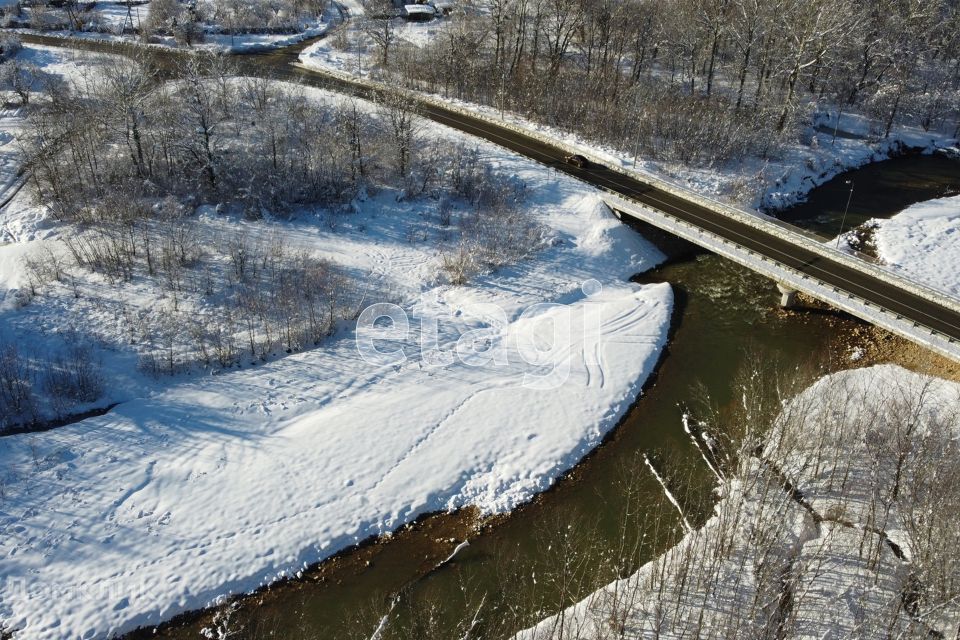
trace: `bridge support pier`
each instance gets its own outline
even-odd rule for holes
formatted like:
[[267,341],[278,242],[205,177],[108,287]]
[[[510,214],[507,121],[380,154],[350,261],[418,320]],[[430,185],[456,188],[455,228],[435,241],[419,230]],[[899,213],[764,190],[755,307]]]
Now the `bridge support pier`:
[[797,290],[778,282],[777,288],[781,295],[780,306],[785,309],[792,309],[796,304]]

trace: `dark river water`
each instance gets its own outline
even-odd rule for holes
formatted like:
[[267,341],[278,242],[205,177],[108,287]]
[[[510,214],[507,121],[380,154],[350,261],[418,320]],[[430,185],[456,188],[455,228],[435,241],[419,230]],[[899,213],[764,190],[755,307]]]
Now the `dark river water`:
[[[772,283],[728,261],[672,241],[673,260],[664,267],[637,278],[643,282],[670,282],[677,299],[673,333],[655,378],[608,440],[547,493],[506,517],[486,522],[477,531],[472,513],[431,518],[383,543],[346,553],[297,580],[240,600],[231,607],[184,618],[142,637],[199,638],[203,628],[229,627],[233,638],[370,638],[384,613],[391,612],[384,638],[460,638],[464,624],[477,622],[471,637],[500,637],[572,601],[663,550],[679,537],[679,519],[641,459],[650,454],[692,519],[703,519],[711,506],[710,479],[682,426],[682,414],[706,392],[716,405],[731,403],[735,377],[753,362],[761,361],[785,369],[807,366],[820,371],[842,367],[849,359],[840,337],[859,322],[828,312],[783,312],[776,307],[777,293]],[[901,158],[877,163],[843,175],[813,191],[807,202],[782,213],[780,217],[829,236],[837,232],[852,180],[856,186],[846,224],[856,225],[871,217],[888,217],[912,203],[960,192],[960,162],[936,155]],[[433,568],[465,537],[471,545],[438,570]]]
[[[939,153],[930,155],[909,155],[871,164],[843,174],[813,190],[804,203],[776,214],[780,218],[829,237],[839,236],[842,221],[844,232],[873,218],[888,218],[916,202],[960,194],[960,161]],[[849,199],[850,206],[844,223],[842,215]]]

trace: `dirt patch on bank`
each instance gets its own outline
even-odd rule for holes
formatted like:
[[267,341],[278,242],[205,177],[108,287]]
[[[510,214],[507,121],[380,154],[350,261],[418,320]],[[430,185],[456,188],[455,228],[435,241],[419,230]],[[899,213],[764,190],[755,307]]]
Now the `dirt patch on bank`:
[[851,331],[848,340],[851,356],[859,355],[859,359],[854,362],[854,366],[860,366],[884,363],[894,363],[916,372],[960,382],[960,363],[951,360],[887,331],[871,325],[865,325]]
[[915,372],[960,382],[960,363],[949,359],[881,328],[859,321],[850,322],[851,318],[842,312],[836,311],[821,302],[800,294],[800,309],[789,313],[799,313],[810,312],[834,317],[827,320],[837,331],[837,353],[833,354],[836,368],[858,368],[881,364],[896,364]]

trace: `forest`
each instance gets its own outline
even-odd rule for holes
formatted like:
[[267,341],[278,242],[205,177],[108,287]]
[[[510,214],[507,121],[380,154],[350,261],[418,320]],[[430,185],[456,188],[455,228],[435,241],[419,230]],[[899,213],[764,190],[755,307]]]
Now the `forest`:
[[[515,112],[545,124],[571,131],[629,154],[688,165],[709,166],[751,155],[770,157],[786,143],[797,141],[815,113],[839,114],[857,112],[876,120],[874,135],[886,138],[896,123],[960,133],[960,7],[952,0],[492,0],[464,16],[423,47],[400,40],[386,17],[368,17],[367,33],[376,46],[380,73],[407,86]],[[381,0],[367,2],[368,16],[384,16]]]

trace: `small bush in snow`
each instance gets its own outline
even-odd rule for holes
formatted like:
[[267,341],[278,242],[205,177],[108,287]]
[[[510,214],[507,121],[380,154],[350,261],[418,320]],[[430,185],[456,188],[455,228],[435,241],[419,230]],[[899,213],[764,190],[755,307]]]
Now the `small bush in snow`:
[[7,60],[13,58],[22,48],[22,43],[15,35],[3,34],[0,37],[0,60]]
[[99,363],[95,359],[93,351],[87,344],[69,347],[64,353],[59,354],[48,363],[43,374],[43,388],[55,411],[61,415],[74,405],[90,403],[100,398],[104,390],[104,380]]
[[37,418],[37,412],[36,401],[34,396],[31,372],[28,363],[14,344],[0,342],[0,431],[24,422],[31,422]]
[[474,274],[477,268],[473,251],[469,247],[464,244],[460,244],[454,251],[442,254],[441,259],[441,268],[447,276],[450,283],[456,286],[461,286],[468,283],[470,276]]

